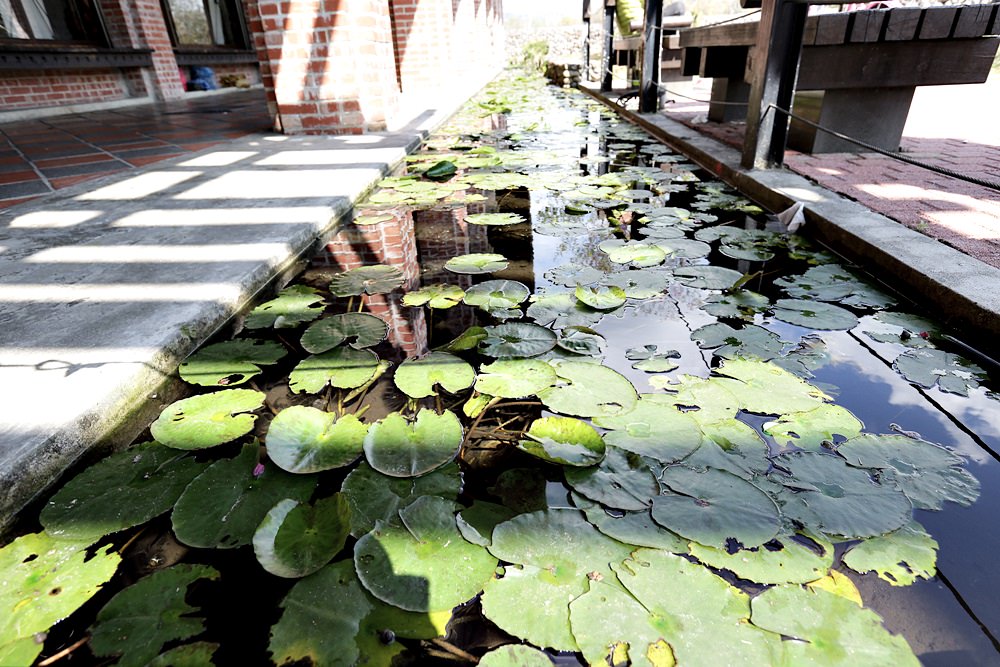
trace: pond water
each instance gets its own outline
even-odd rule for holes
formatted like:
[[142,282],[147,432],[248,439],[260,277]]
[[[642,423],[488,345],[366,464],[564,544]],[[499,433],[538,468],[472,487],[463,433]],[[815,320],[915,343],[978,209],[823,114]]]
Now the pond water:
[[462,664],[866,664],[1000,665],[996,511],[1000,504],[1000,429],[995,363],[914,306],[772,217],[580,93],[512,74],[488,87],[362,205],[292,286],[249,313],[235,341],[210,344],[179,369],[193,395],[168,407],[136,447],[90,466],[53,495],[19,537],[0,550],[0,664],[33,664],[53,657],[76,664]]

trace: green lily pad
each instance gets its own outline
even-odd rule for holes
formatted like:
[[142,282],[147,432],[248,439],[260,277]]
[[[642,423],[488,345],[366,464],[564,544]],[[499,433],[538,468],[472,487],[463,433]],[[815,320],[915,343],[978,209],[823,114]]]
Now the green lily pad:
[[615,263],[633,266],[641,268],[659,265],[666,259],[667,254],[656,244],[639,241],[624,241],[620,239],[611,239],[599,243],[599,249],[608,254],[608,258]]
[[918,578],[929,579],[935,575],[938,543],[915,521],[891,533],[866,540],[850,548],[844,555],[842,559],[845,565],[860,574],[875,571],[880,578],[894,586],[907,586],[913,584]]
[[269,457],[277,466],[291,473],[304,474],[348,466],[361,456],[363,442],[369,428],[353,415],[338,416],[307,406],[290,406],[277,414],[271,422],[266,441]]
[[613,286],[578,286],[575,291],[575,297],[586,305],[597,310],[607,311],[616,309],[624,305],[627,299],[624,290],[619,287]]
[[358,576],[364,587],[378,599],[405,610],[423,612],[449,609],[474,597],[491,576],[497,563],[495,558],[481,546],[472,544],[463,538],[456,524],[455,513],[458,508],[454,502],[433,496],[423,496],[399,511],[402,526],[377,523],[375,529],[360,538],[355,546],[354,560]]
[[197,352],[180,365],[178,371],[182,379],[189,383],[204,386],[230,386],[244,383],[261,372],[260,366],[275,364],[288,353],[283,346],[276,342],[245,339],[240,339],[210,345]]
[[600,322],[606,313],[592,308],[579,301],[573,292],[556,292],[531,296],[532,302],[526,312],[527,316],[541,325],[550,325],[557,330],[572,326],[593,326]]
[[731,392],[739,401],[744,410],[755,413],[779,415],[794,412],[804,412],[817,407],[830,397],[817,388],[791,373],[771,363],[757,360],[739,359],[730,359],[715,371],[724,377],[715,379],[715,382]]
[[638,455],[613,447],[607,447],[605,457],[598,464],[583,468],[568,468],[564,470],[566,481],[577,493],[594,502],[598,502],[607,507],[623,511],[648,509],[653,499],[660,491],[656,477],[651,470],[648,462]]
[[446,410],[440,415],[429,409],[420,409],[413,424],[409,422],[398,412],[391,413],[370,427],[364,441],[365,455],[372,467],[382,473],[394,477],[418,477],[441,467],[453,460],[462,444],[464,435],[461,423],[453,412]]
[[505,269],[508,265],[508,261],[503,255],[486,253],[474,253],[455,257],[445,262],[445,268],[450,271],[461,274],[480,274],[491,273]]
[[470,214],[465,217],[465,221],[470,224],[493,226],[503,226],[523,223],[526,222],[526,218],[516,213],[480,213],[478,214]]
[[265,396],[262,392],[245,389],[232,389],[191,397],[177,401],[168,406],[151,426],[151,434],[157,442],[172,448],[188,450],[204,449],[228,442],[248,433],[253,429],[258,415],[249,414],[263,405]]
[[763,584],[806,583],[825,577],[833,565],[834,551],[833,545],[824,540],[808,545],[804,538],[782,537],[752,549],[740,549],[731,554],[727,550],[708,547],[691,542],[689,553],[701,562],[714,568],[728,570],[743,579]]
[[0,570],[3,574],[3,585],[0,589],[0,654],[7,664],[30,664],[42,649],[42,643],[35,643],[35,634],[47,632],[50,627],[71,614],[93,596],[115,573],[122,558],[108,546],[100,549],[88,559],[89,540],[80,541],[56,539],[44,532],[22,535],[0,549]]
[[773,437],[778,444],[784,447],[792,446],[811,451],[820,451],[826,442],[832,446],[838,435],[847,440],[859,435],[864,426],[851,412],[839,405],[824,404],[804,412],[794,412],[783,415],[776,421],[767,422],[763,426],[764,432]]
[[752,320],[756,314],[764,312],[769,308],[770,302],[768,298],[755,292],[744,290],[740,290],[735,292],[713,295],[706,299],[701,308],[715,317],[722,318]]
[[941,510],[945,501],[951,501],[963,506],[970,506],[979,496],[980,485],[977,479],[961,467],[964,462],[961,458],[943,447],[928,442],[899,435],[880,435],[864,434],[842,443],[837,450],[851,466],[881,470],[882,481],[902,491],[911,501],[916,509]]
[[404,295],[402,300],[405,305],[413,307],[425,305],[435,309],[445,309],[450,308],[460,303],[465,295],[465,290],[456,285],[442,284],[434,284],[425,286]]
[[707,244],[700,241],[684,238],[678,238],[668,239],[658,238],[655,245],[662,250],[668,259],[677,259],[681,258],[690,259],[698,259],[706,257],[711,253],[711,247]]
[[457,352],[469,350],[477,348],[481,342],[487,338],[487,333],[485,328],[477,326],[470,327],[452,341],[438,349],[449,352]]
[[282,499],[308,500],[316,485],[316,479],[290,475],[272,466],[265,465],[262,472],[255,470],[258,461],[259,447],[256,443],[244,445],[240,454],[233,458],[216,461],[190,483],[178,499],[171,516],[173,530],[178,539],[186,545],[202,548],[234,548],[250,543],[257,527],[275,504]]
[[659,480],[673,492],[659,496],[653,500],[652,516],[657,523],[682,536],[706,546],[725,548],[729,539],[735,540],[747,548],[760,546],[776,536],[780,527],[780,513],[772,498],[752,484],[728,472],[712,469],[699,472],[683,466],[672,466],[664,470]]
[[775,318],[788,323],[819,330],[849,330],[855,327],[859,322],[856,316],[848,310],[825,302],[793,299],[781,299],[776,301],[772,309]]
[[815,333],[801,338],[797,346],[782,356],[772,360],[773,363],[805,379],[814,377],[813,371],[826,366],[830,361],[830,356],[825,341]]
[[627,379],[612,369],[600,365],[577,361],[565,361],[552,362],[561,384],[536,392],[538,397],[550,410],[564,414],[585,417],[611,416],[626,413],[634,407],[638,399],[635,389]]
[[530,289],[522,283],[509,280],[489,280],[470,287],[465,293],[463,300],[468,305],[475,306],[488,313],[500,318],[507,319],[521,316],[518,306],[530,296]]
[[488,356],[496,358],[531,357],[543,354],[554,347],[558,337],[552,330],[536,324],[524,322],[502,324],[484,328],[487,336],[481,343],[481,351]]
[[476,391],[496,397],[516,399],[534,395],[554,384],[557,379],[556,370],[544,361],[529,359],[513,359],[511,360],[501,360],[481,366],[475,385]]
[[713,468],[727,471],[749,481],[754,481],[757,476],[765,474],[770,469],[769,450],[768,446],[754,428],[736,419],[728,419],[700,425],[706,438],[700,447],[682,461],[685,466],[698,470]]
[[455,501],[462,489],[462,475],[457,464],[449,464],[424,476],[413,478],[398,478],[381,474],[363,461],[344,479],[341,492],[346,498],[350,507],[351,536],[359,537],[373,529],[377,523],[391,524],[400,522],[398,511],[423,496],[435,496]]
[[674,269],[673,274],[678,281],[687,286],[704,289],[727,290],[737,283],[744,276],[740,272],[722,267],[712,266],[689,266]]
[[421,398],[436,395],[435,386],[439,386],[449,393],[457,393],[470,387],[475,380],[475,371],[472,366],[460,358],[446,352],[430,352],[425,357],[408,359],[397,368],[394,377],[394,382],[401,391],[411,398]]
[[737,330],[725,323],[717,322],[700,327],[691,333],[691,339],[703,349],[713,349],[713,355],[726,359],[743,358],[752,358],[768,361],[781,354],[784,345],[778,335],[762,327],[750,323]]
[[967,397],[969,390],[979,387],[979,379],[985,377],[985,372],[980,367],[965,360],[960,356],[937,349],[921,348],[909,350],[897,357],[893,365],[896,370],[910,382],[925,388],[931,388],[936,385],[943,391]]
[[605,453],[605,444],[599,433],[588,424],[577,419],[562,417],[543,417],[533,421],[529,429],[524,433],[525,439],[518,441],[518,448],[543,460],[568,466],[589,466],[600,462]]
[[605,274],[601,271],[592,267],[571,262],[559,266],[549,270],[544,273],[544,278],[552,283],[568,287],[575,287],[579,285],[590,285],[602,279]]
[[551,667],[552,662],[548,655],[537,649],[528,646],[509,644],[489,651],[481,657],[478,663],[480,667]]
[[934,347],[933,339],[937,338],[940,334],[938,327],[932,322],[925,318],[905,313],[882,311],[875,314],[873,319],[870,323],[890,331],[864,331],[865,334],[874,340],[886,343],[895,343],[909,347]]
[[141,524],[169,510],[181,495],[188,483],[206,468],[192,457],[154,443],[145,443],[134,448],[114,454],[83,471],[55,493],[42,509],[39,520],[49,535],[61,539],[94,541],[102,536]]
[[607,443],[645,457],[649,457],[665,464],[676,462],[686,457],[699,447],[704,439],[701,429],[690,413],[681,412],[672,404],[656,400],[652,395],[643,394],[631,410],[615,415],[599,415],[594,418],[594,424],[613,431],[604,435]]
[[167,650],[148,663],[147,667],[201,667],[212,663],[214,653],[219,649],[219,644],[207,642],[194,642]]
[[471,506],[460,511],[456,518],[458,527],[464,538],[471,543],[486,547],[490,546],[492,539],[492,533],[495,526],[517,515],[517,511],[506,506],[479,500],[475,500]]
[[770,589],[753,599],[751,621],[755,626],[797,640],[783,642],[784,664],[795,665],[886,665],[917,667],[921,664],[902,637],[892,635],[884,628],[880,617],[870,610],[859,608],[854,602],[823,590],[809,590],[796,586],[779,586]]
[[679,365],[673,360],[681,357],[680,353],[675,350],[670,350],[664,353],[657,353],[657,345],[646,345],[640,348],[627,348],[625,355],[628,360],[636,361],[631,366],[636,369],[652,373],[674,371]]
[[202,632],[204,628],[202,619],[192,615],[199,610],[185,602],[188,587],[198,580],[219,578],[218,572],[209,566],[181,564],[152,573],[115,595],[101,610],[91,631],[90,647],[97,656],[122,656],[115,664],[125,666],[143,666],[155,658],[165,643],[189,638]]
[[519,513],[530,512],[546,509],[548,505],[546,494],[548,482],[542,472],[537,468],[514,468],[505,470],[499,474],[493,486],[488,487],[487,491],[501,500],[503,505]]
[[423,173],[423,177],[433,180],[448,180],[457,173],[457,167],[455,163],[447,160],[443,160],[435,163],[426,169]]
[[678,553],[687,553],[688,541],[654,522],[648,508],[637,511],[629,511],[609,510],[580,496],[574,496],[574,503],[584,511],[588,521],[606,535],[625,544],[662,550]]
[[358,267],[336,275],[332,279],[329,288],[332,294],[339,297],[357,296],[363,294],[381,294],[390,292],[402,285],[404,278],[399,268],[392,266],[379,265]]
[[910,520],[912,511],[911,503],[904,494],[892,487],[876,483],[866,471],[848,466],[844,460],[836,456],[809,452],[795,452],[774,457],[776,470],[769,475],[769,479],[790,489],[778,496],[782,513],[804,525],[810,531],[851,539],[878,536],[898,529]]
[[592,328],[580,326],[572,326],[564,328],[556,344],[559,348],[576,354],[594,357],[601,357],[607,340]]
[[279,502],[267,513],[254,534],[252,540],[254,551],[258,561],[265,570],[279,577],[299,578],[317,571],[329,562],[344,546],[350,531],[350,506],[342,493],[336,493],[311,505],[288,498]]
[[281,291],[276,298],[258,306],[249,313],[244,323],[246,329],[277,328],[294,328],[300,324],[314,320],[322,314],[326,306],[322,296],[316,289],[303,285],[295,285]]
[[352,389],[362,386],[371,380],[379,369],[379,359],[375,353],[367,349],[355,349],[351,347],[337,347],[327,352],[308,357],[299,363],[289,375],[289,388],[294,392],[316,394],[320,392],[328,385],[341,389]]
[[875,288],[850,271],[836,264],[823,264],[809,269],[802,275],[776,279],[775,284],[782,288],[791,297],[799,299],[839,302],[851,306],[866,308],[884,309],[896,303],[895,299],[884,292]]
[[610,274],[600,281],[602,285],[621,288],[628,298],[640,300],[651,299],[665,292],[670,282],[670,274],[659,270],[651,269],[628,270]]
[[352,348],[359,349],[371,347],[385,340],[388,332],[388,325],[379,317],[365,313],[344,313],[325,318],[311,325],[303,334],[300,341],[303,349],[312,354],[319,354],[330,350],[347,342]]
[[367,226],[376,225],[396,219],[395,215],[388,213],[370,213],[364,215],[358,216],[353,219],[354,225]]

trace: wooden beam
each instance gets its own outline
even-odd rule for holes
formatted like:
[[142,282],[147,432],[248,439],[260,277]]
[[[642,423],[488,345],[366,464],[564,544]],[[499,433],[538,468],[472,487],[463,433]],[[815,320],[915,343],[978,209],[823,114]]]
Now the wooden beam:
[[658,111],[660,71],[660,56],[662,40],[661,34],[662,28],[662,0],[646,0],[644,16],[644,41],[639,104],[639,113],[652,113]]
[[600,91],[604,92],[608,92],[612,90],[612,66],[614,35],[615,2],[605,2],[603,26],[604,32],[604,48],[602,56],[602,70]]

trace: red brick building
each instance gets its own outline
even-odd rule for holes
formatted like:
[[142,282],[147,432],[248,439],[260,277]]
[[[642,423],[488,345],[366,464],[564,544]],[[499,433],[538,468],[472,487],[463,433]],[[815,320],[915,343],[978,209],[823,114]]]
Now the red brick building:
[[0,113],[25,110],[38,115],[61,112],[80,105],[183,98],[191,66],[211,66],[217,79],[229,75],[264,85],[276,128],[287,133],[357,133],[384,128],[398,111],[401,95],[428,93],[449,82],[486,81],[503,61],[502,0],[0,0]]

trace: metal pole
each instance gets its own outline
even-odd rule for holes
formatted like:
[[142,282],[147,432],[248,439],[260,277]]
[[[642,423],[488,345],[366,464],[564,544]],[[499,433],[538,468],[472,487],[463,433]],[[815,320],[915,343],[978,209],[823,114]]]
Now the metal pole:
[[639,106],[639,112],[644,113],[652,113],[658,111],[660,72],[660,65],[662,38],[662,0],[646,0],[645,4],[644,25],[644,43]]
[[601,92],[608,92],[612,90],[612,66],[613,48],[615,8],[614,2],[609,3],[605,0],[603,25],[604,29],[604,50],[602,57],[603,72],[600,89]]

